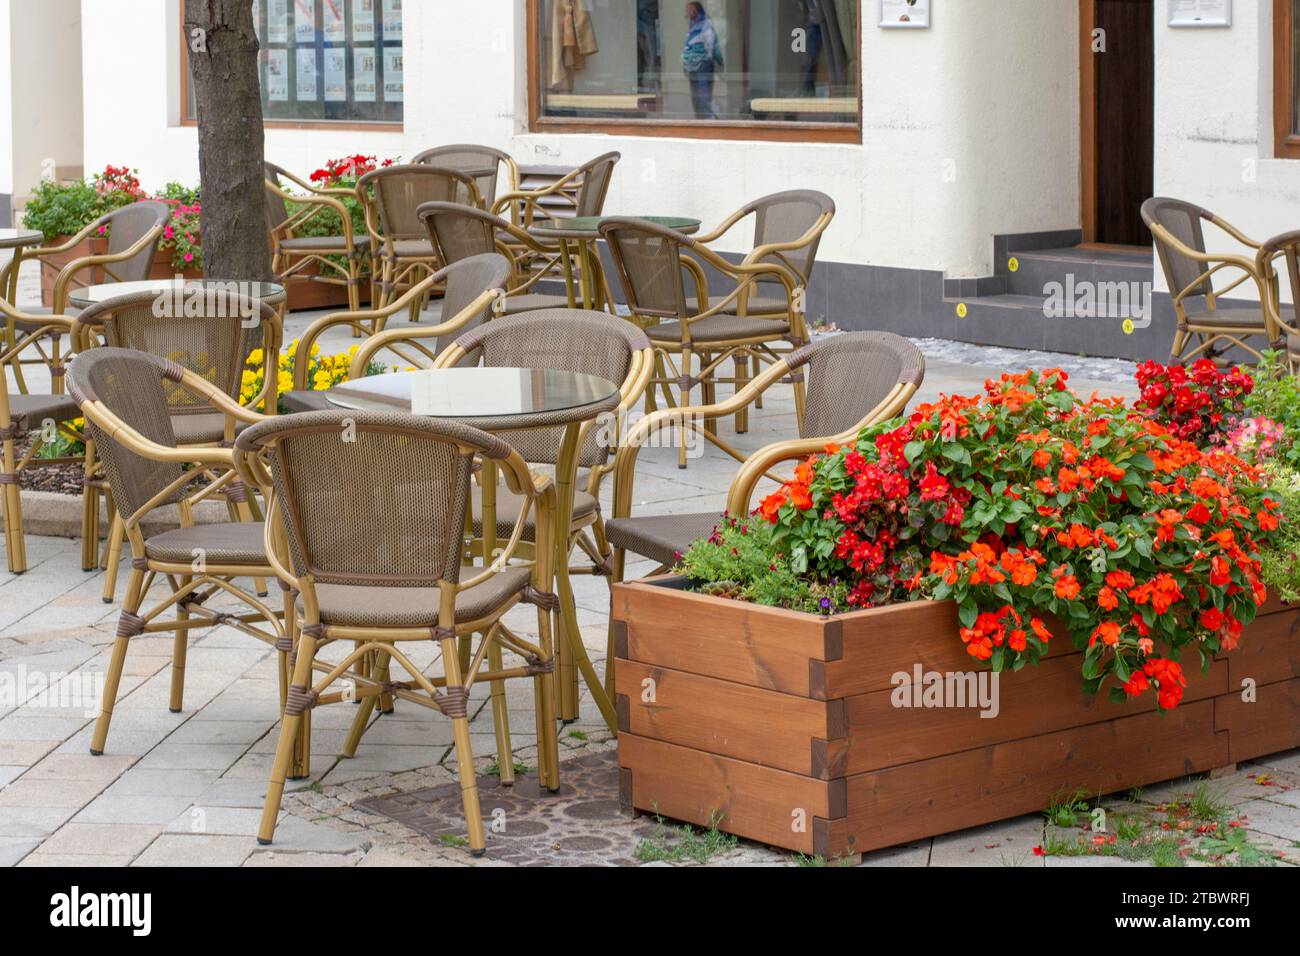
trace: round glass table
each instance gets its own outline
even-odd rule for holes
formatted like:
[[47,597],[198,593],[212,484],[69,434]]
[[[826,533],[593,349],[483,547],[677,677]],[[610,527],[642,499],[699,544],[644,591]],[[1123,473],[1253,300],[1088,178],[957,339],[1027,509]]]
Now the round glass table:
[[165,278],[95,284],[70,290],[68,294],[68,303],[75,307],[84,309],[112,298],[139,293],[171,294],[177,297],[181,306],[190,297],[217,294],[239,295],[263,302],[277,309],[287,300],[284,286],[270,282],[247,282],[240,280],[186,279]]
[[0,296],[12,305],[16,303],[18,277],[25,247],[39,246],[44,240],[44,234],[39,231],[22,229],[4,228],[0,230],[0,249],[13,249],[13,257],[0,275]]
[[[540,241],[557,243],[560,248],[569,307],[591,309],[604,308],[612,311],[613,301],[597,249],[600,238],[599,227],[605,220],[613,218],[630,218],[625,216],[584,216],[538,222],[529,227],[528,232]],[[690,236],[699,230],[701,223],[698,219],[683,217],[631,216]],[[576,256],[579,269],[579,288],[575,289],[572,262]]]
[[[561,703],[567,698],[572,712],[563,715],[569,720],[577,716],[577,681],[580,674],[611,730],[617,727],[616,711],[583,646],[569,574],[569,554],[580,445],[585,426],[616,410],[620,400],[620,385],[600,377],[558,370],[499,367],[453,367],[399,372],[364,377],[321,391],[291,391],[281,396],[286,412],[333,410],[401,412],[420,416],[453,419],[493,433],[549,428],[558,430],[555,465],[554,560],[555,590],[553,607],[565,639],[559,642],[557,657]],[[482,496],[482,554],[485,565],[496,552],[495,469],[486,461],[479,484]]]

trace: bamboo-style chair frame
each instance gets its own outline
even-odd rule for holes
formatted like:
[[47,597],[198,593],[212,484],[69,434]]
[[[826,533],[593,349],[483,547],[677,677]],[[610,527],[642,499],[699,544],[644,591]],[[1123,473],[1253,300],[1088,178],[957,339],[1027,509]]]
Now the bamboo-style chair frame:
[[[803,309],[805,289],[797,275],[770,257],[734,264],[688,235],[643,220],[617,217],[604,220],[599,227],[609,249],[633,319],[648,331],[656,351],[656,375],[648,392],[652,404],[656,385],[669,407],[690,407],[691,390],[702,385],[706,404],[713,405],[717,381],[729,382],[740,392],[753,377],[750,363],[771,365],[808,342]],[[744,300],[760,281],[780,283],[787,303],[782,329],[695,341],[692,327],[712,317],[745,320]],[[662,256],[675,258],[679,268],[661,270],[671,288],[664,290],[673,301],[653,304],[645,301],[629,272],[621,243],[624,236],[657,238],[664,244]],[[704,266],[710,266],[736,285],[726,296],[710,298]],[[702,432],[705,438],[735,458],[737,452],[717,434],[714,420],[710,420]],[[677,342],[654,336],[654,326],[664,320],[676,321],[679,335]],[[800,372],[791,371],[797,415],[802,418],[804,407],[804,386]],[[746,406],[738,406],[735,423],[738,434],[748,430]],[[734,363],[735,376],[722,378],[715,373],[728,359]],[[685,441],[679,448],[678,467],[688,467]],[[681,272],[691,275],[693,295],[688,295]],[[760,318],[780,323],[783,317],[769,313]],[[779,342],[787,342],[791,348],[779,351],[772,346]],[[693,361],[699,357],[700,372],[693,372]],[[727,311],[734,306],[739,314]]]
[[[316,282],[345,286],[350,312],[360,309],[360,283],[364,266],[370,265],[373,276],[373,252],[370,236],[355,236],[350,214],[340,199],[353,198],[362,202],[357,190],[337,187],[327,188],[316,187],[279,166],[267,162],[265,184],[268,194],[267,222],[272,250],[272,269],[282,286],[293,282]],[[309,248],[285,248],[285,243],[299,238],[296,234],[308,221],[327,210],[333,211],[340,219],[343,234],[330,238],[338,241]],[[299,194],[288,192],[281,183],[284,178],[305,192]],[[283,220],[274,208],[273,200],[283,209]],[[296,212],[289,212],[288,203],[299,206]],[[336,256],[344,257],[343,264],[334,260]]]
[[[491,177],[475,176],[483,204],[488,207],[495,203],[500,179],[501,166],[506,170],[506,192],[518,192],[520,187],[520,174],[518,165],[508,153],[490,146],[474,144],[452,144],[423,150],[409,161],[414,164],[424,164],[456,169],[469,164],[469,157],[480,156],[485,163],[495,165],[496,169]],[[489,188],[483,187],[486,178]]]
[[[1260,360],[1263,354],[1249,340],[1262,336],[1268,344],[1276,342],[1280,335],[1268,306],[1270,286],[1259,260],[1261,244],[1251,239],[1230,223],[1206,209],[1184,201],[1154,196],[1143,203],[1141,215],[1156,241],[1157,253],[1168,283],[1177,320],[1177,327],[1171,351],[1171,361],[1183,363],[1198,357],[1214,358],[1236,345]],[[1209,253],[1184,242],[1160,219],[1167,209],[1187,217],[1196,246],[1203,247],[1202,222],[1209,222],[1252,251],[1253,255]],[[1260,304],[1260,315],[1258,324],[1215,320],[1220,311],[1217,300],[1247,281],[1254,281]],[[1223,269],[1238,269],[1242,274],[1221,288],[1214,288],[1214,277]],[[1178,276],[1185,271],[1185,264],[1175,257],[1197,265],[1200,269],[1190,281]],[[1206,311],[1188,313],[1188,299],[1204,298]],[[1185,350],[1194,339],[1197,345],[1189,352]]]
[[[729,487],[726,515],[748,516],[754,491],[765,477],[779,484],[787,479],[772,471],[776,466],[824,452],[827,445],[852,445],[863,430],[901,415],[924,379],[925,358],[913,344],[891,333],[844,333],[798,350],[768,367],[730,398],[712,406],[676,407],[656,411],[636,422],[622,439],[615,458],[613,508],[609,530],[614,551],[609,585],[623,581],[627,548],[619,543],[627,537],[619,532],[620,524],[637,521],[631,515],[636,465],[640,451],[652,435],[667,426],[704,432],[707,419],[734,414],[739,409],[754,403],[766,390],[812,362],[821,350],[833,350],[847,342],[872,344],[872,338],[883,343],[900,360],[897,377],[874,406],[849,427],[835,433],[776,442],[746,456],[730,448],[724,449],[741,464]],[[606,692],[613,694],[613,624],[611,619],[607,649]],[[700,526],[721,521],[721,515],[711,514],[672,516],[687,524]],[[663,564],[655,574],[670,569],[670,562]],[[800,429],[803,433],[806,419],[800,413]]]
[[514,189],[498,198],[491,204],[490,211],[500,216],[504,211],[514,224],[526,230],[540,220],[554,221],[558,218],[541,204],[543,199],[556,195],[574,195],[575,216],[593,216],[601,214],[612,178],[613,168],[621,158],[621,153],[613,151],[599,155],[542,188],[534,190]]
[[[409,179],[425,179],[442,185],[445,191],[465,197],[465,204],[477,208],[484,203],[475,178],[457,169],[421,163],[379,167],[358,179],[357,192],[362,202],[372,250],[372,306],[383,307],[391,301],[394,294],[407,289],[435,271],[443,264],[432,245],[423,249],[427,234],[398,230],[396,222],[415,213],[412,209],[394,210],[383,199],[384,180],[402,177]],[[410,321],[418,321],[419,307],[411,307]],[[413,242],[419,247],[413,251],[400,244]],[[378,298],[373,294],[377,283]],[[420,305],[429,298],[427,292]]]
[[[185,470],[131,511],[122,506],[126,496],[119,493],[116,500],[132,553],[131,572],[106,677],[102,707],[93,732],[90,753],[103,754],[130,640],[136,636],[174,632],[169,710],[182,711],[188,635],[196,628],[227,625],[274,646],[278,652],[281,698],[287,694],[290,641],[283,614],[274,610],[258,596],[234,583],[239,578],[265,579],[274,575],[270,565],[223,558],[219,548],[202,548],[202,532],[214,526],[200,526],[194,540],[203,554],[188,561],[150,557],[140,522],[158,507],[175,503],[184,514],[193,506],[184,489],[202,473],[217,469],[222,475],[213,483],[226,486],[237,479],[230,448],[167,445],[154,441],[123,420],[97,393],[90,379],[90,367],[101,361],[133,362],[142,373],[156,372],[161,404],[165,381],[191,392],[234,420],[253,424],[266,418],[236,403],[205,379],[166,360],[139,351],[105,347],[77,357],[71,367],[71,389],[92,432],[100,434],[100,443],[121,446],[103,454],[128,453],[162,465],[193,465],[195,470]],[[231,595],[251,610],[232,614],[205,607],[211,597]],[[171,593],[144,613],[140,609],[149,591],[159,577],[168,581]],[[174,608],[176,618],[163,621],[161,614]]]
[[[43,270],[55,268],[46,260],[52,256],[70,252],[87,239],[99,237],[107,230],[110,238],[110,251],[80,257],[60,267],[53,285],[49,315],[59,316],[67,314],[69,289],[78,275],[90,269],[100,269],[109,281],[132,281],[146,279],[157,248],[171,212],[164,202],[145,200],[107,212],[59,245],[42,247],[26,255],[21,261],[37,260]],[[22,373],[22,365],[45,365],[50,369],[52,394],[62,394],[66,362],[61,345],[62,332],[51,328],[43,336],[26,342],[38,353],[36,358],[17,358],[13,360],[17,387],[22,394],[28,391]],[[111,250],[113,221],[142,216],[151,211],[157,220],[124,248],[115,252]],[[12,314],[7,315],[8,343],[15,343],[18,326],[40,325],[46,315],[43,310],[34,315]],[[0,289],[7,288],[10,281],[9,270],[20,264],[15,256],[0,273]],[[49,338],[49,352],[44,347],[44,338]]]
[[[106,604],[114,600],[122,544],[128,540],[122,517],[113,506],[112,490],[103,479],[92,438],[86,437],[85,471],[82,528],[82,568],[88,571],[101,566],[105,571],[102,598]],[[278,396],[278,366],[283,334],[279,310],[266,303],[232,295],[222,300],[231,313],[229,317],[178,317],[177,322],[244,321],[240,316],[257,317],[257,343],[263,354],[263,386],[246,407],[275,409]],[[155,302],[158,294],[145,291],[104,300],[83,311],[74,319],[70,338],[78,354],[106,345],[117,345],[115,325],[123,314]],[[181,510],[182,526],[189,526],[193,507],[205,500],[224,498],[232,521],[252,521],[259,517],[255,499],[248,498],[246,485],[237,481],[217,481],[219,473],[208,468],[211,483],[187,498],[187,506]],[[234,441],[237,419],[224,414],[221,433],[205,440],[177,442],[181,447],[230,446]],[[110,525],[101,554],[98,550],[100,493],[107,497]],[[243,361],[241,356],[231,356],[229,362],[240,361],[229,383],[231,392],[221,392],[230,401],[239,404]],[[198,406],[173,412],[173,423],[183,414],[208,414],[221,412],[221,408]],[[263,593],[263,582],[259,579],[257,592]],[[171,356],[157,356],[167,361]]]
[[[1300,230],[1294,230],[1272,237],[1262,243],[1256,256],[1256,266],[1259,272],[1266,277],[1269,294],[1266,303],[1272,319],[1275,338],[1270,344],[1273,349],[1284,352],[1288,369],[1293,374],[1300,370],[1300,282]],[[1282,300],[1282,291],[1278,269],[1279,259],[1283,263],[1291,297],[1289,317],[1284,315],[1286,304]]]
[[[426,277],[382,308],[329,314],[312,322],[299,338],[296,354],[309,356],[318,339],[329,329],[338,326],[347,326],[370,335],[354,353],[349,372],[350,379],[363,376],[369,363],[385,347],[413,366],[419,366],[422,359],[433,360],[437,354],[422,342],[453,335],[483,316],[485,310],[497,315],[506,279],[488,283],[486,288],[452,316],[445,316],[432,326],[411,326],[390,330],[386,328],[389,317],[409,309],[436,287],[446,288],[458,271],[467,268],[468,259],[445,267]],[[294,390],[310,389],[307,379],[309,363],[295,361],[293,372]],[[508,276],[508,263],[503,259],[503,276]]]
[[[377,700],[394,697],[437,710],[452,719],[470,851],[479,856],[486,850],[466,708],[472,685],[485,681],[492,683],[492,705],[503,784],[514,781],[504,681],[516,678],[533,678],[538,740],[539,781],[553,793],[559,788],[558,745],[554,715],[553,651],[550,627],[551,547],[541,546],[533,559],[512,564],[529,510],[536,509],[540,541],[546,545],[555,505],[555,488],[550,478],[533,474],[518,453],[501,440],[468,426],[396,414],[338,411],[289,416],[242,433],[236,442],[236,466],[245,479],[261,488],[269,503],[265,546],[269,561],[296,608],[296,658],[257,840],[268,845],[273,837],[286,778],[306,717],[316,705],[346,700],[362,702],[344,751],[353,753]],[[412,440],[454,445],[467,474],[474,458],[493,463],[503,472],[508,487],[526,500],[511,537],[491,563],[481,567],[467,580],[460,580],[459,565],[445,567],[437,582],[439,605],[435,627],[323,623],[316,585],[332,577],[312,565],[313,557],[303,548],[298,551],[308,566],[295,567],[289,526],[302,527],[289,476],[279,464],[280,445],[295,433],[342,433],[345,422],[359,433],[368,430],[396,432]],[[512,567],[530,568],[527,585],[475,620],[457,620],[457,596]],[[430,640],[439,642],[444,674],[430,677],[398,647],[401,642]],[[538,642],[521,638],[502,623],[500,617],[522,600],[538,607]],[[317,651],[336,641],[353,642],[354,648],[337,664],[316,660]],[[458,639],[483,635],[465,666],[457,649]],[[505,667],[501,651],[509,650],[525,660],[524,666]],[[409,679],[390,680],[390,665],[395,660]],[[345,675],[352,685],[343,691],[329,692]],[[380,583],[383,573],[367,576]]]

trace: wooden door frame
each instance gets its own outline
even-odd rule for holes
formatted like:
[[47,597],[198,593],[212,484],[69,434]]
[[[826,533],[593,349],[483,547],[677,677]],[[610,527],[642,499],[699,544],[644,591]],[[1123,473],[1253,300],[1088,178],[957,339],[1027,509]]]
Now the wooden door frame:
[[1092,50],[1092,35],[1096,25],[1096,0],[1079,0],[1080,126],[1080,192],[1082,235],[1084,243],[1094,243],[1097,237],[1097,193],[1098,145],[1096,128],[1097,116],[1097,76],[1095,55]]

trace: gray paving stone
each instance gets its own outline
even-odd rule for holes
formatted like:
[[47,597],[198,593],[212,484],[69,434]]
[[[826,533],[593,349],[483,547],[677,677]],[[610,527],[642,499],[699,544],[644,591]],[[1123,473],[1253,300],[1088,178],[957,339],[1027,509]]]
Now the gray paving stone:
[[1042,858],[1033,855],[1033,847],[1041,845],[1043,830],[1042,816],[1031,815],[934,838],[930,859],[930,866],[1000,866],[1005,865],[1042,866]]
[[252,852],[255,842],[244,837],[165,833],[152,842],[130,865],[137,867],[182,867],[195,866],[214,867],[239,866]]

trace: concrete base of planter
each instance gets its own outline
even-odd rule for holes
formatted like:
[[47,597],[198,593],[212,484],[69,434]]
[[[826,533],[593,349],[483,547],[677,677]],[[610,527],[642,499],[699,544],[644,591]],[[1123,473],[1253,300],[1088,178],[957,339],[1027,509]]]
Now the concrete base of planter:
[[[82,499],[78,496],[67,495],[48,491],[24,491],[22,495],[23,521],[26,534],[76,539],[81,537]],[[142,523],[142,531],[147,536],[178,527],[178,513],[175,506],[165,506],[152,513]],[[193,511],[194,523],[199,524],[218,523],[229,520],[225,503],[205,501],[196,506]],[[101,498],[101,536],[106,535],[110,524],[104,503]]]
[[996,717],[981,717],[981,708],[945,699],[944,706],[901,706],[894,675],[979,673],[959,638],[955,604],[920,602],[823,618],[688,592],[677,578],[619,584],[614,588],[615,668],[622,801],[627,808],[707,825],[780,847],[835,859],[1042,810],[1055,798],[1081,790],[1093,796],[1122,791],[1300,746],[1300,608],[1271,601],[1243,635],[1238,651],[1218,656],[1205,674],[1193,654],[1183,657],[1188,683],[1182,705],[1170,712],[1156,713],[1152,693],[1122,704],[1081,691],[1081,653],[1062,635],[1039,665],[999,676]]

